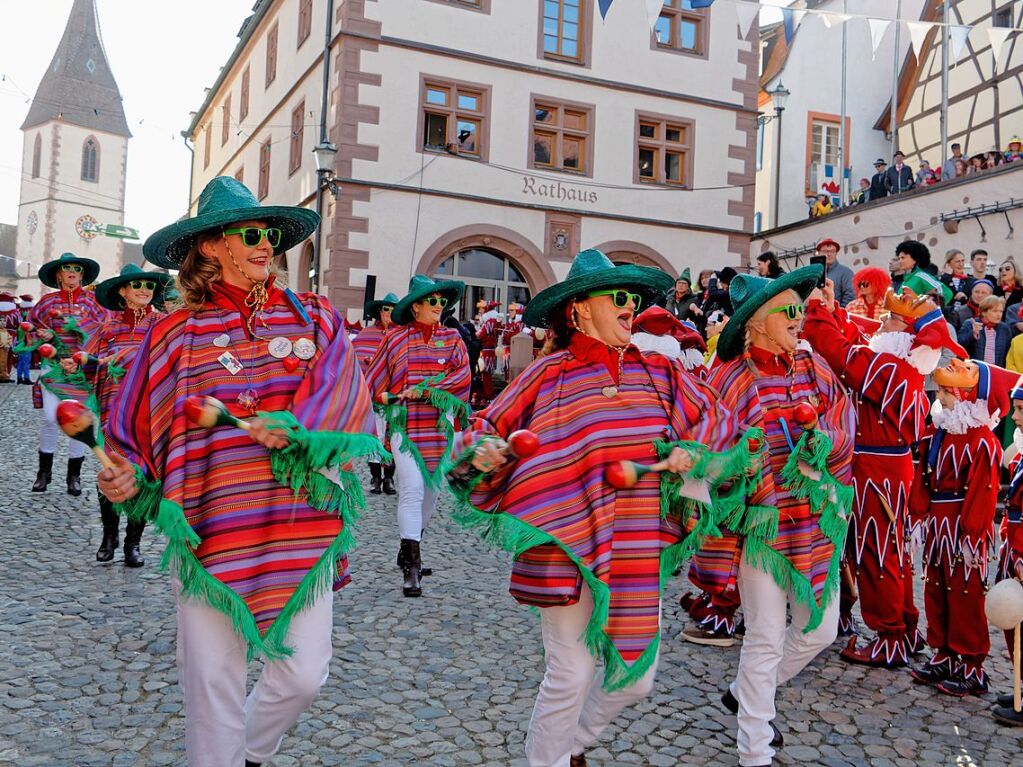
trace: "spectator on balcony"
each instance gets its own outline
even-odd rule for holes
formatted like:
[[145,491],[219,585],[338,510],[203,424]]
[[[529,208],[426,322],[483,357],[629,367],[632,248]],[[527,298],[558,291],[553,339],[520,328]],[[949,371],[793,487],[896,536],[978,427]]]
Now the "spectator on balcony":
[[811,210],[811,217],[815,218],[824,216],[830,214],[833,210],[830,196],[822,193],[823,194],[818,194]]
[[917,295],[933,295],[942,307],[950,304],[953,296],[950,288],[943,284],[937,277],[937,271],[931,261],[929,249],[921,242],[913,240],[908,240],[897,244],[896,249],[896,255],[900,260],[899,266],[905,273],[901,287],[910,289]]
[[972,271],[971,276],[976,280],[987,279],[993,287],[997,285],[997,280],[995,276],[987,272],[988,264],[988,253],[984,248],[979,248],[972,251],[970,256]]
[[965,254],[957,249],[951,249],[946,252],[944,269],[939,278],[941,282],[951,289],[953,305],[967,302],[973,279],[965,270]]
[[759,276],[771,278],[773,279],[781,276],[784,272],[779,263],[776,255],[771,251],[767,251],[757,256],[757,266]]
[[990,296],[980,304],[980,316],[976,319],[969,319],[964,322],[958,333],[959,344],[964,347],[974,360],[981,361],[1004,368],[1012,338],[1012,332],[1009,324],[1003,321],[1003,315],[1006,303],[1002,297]]
[[1011,258],[1006,258],[999,267],[998,281],[995,294],[1004,298],[1008,307],[1023,301],[1023,283],[1016,262]]
[[986,156],[984,153],[980,153],[971,157],[966,171],[966,175],[973,175],[981,172],[986,169]]
[[920,167],[917,172],[915,180],[915,185],[920,187],[932,185],[938,182],[938,178],[934,171],[930,166],[929,161],[925,159],[921,159],[920,163]]
[[999,166],[1005,163],[1005,157],[999,150],[993,150],[988,152],[986,156],[987,157],[985,166],[988,170]]
[[893,159],[894,165],[887,170],[885,178],[886,187],[889,194],[898,194],[915,188],[912,169],[904,163],[905,156],[903,152],[897,150]]
[[816,254],[826,256],[826,277],[834,282],[834,291],[835,299],[841,307],[846,307],[856,296],[853,284],[853,273],[851,269],[838,261],[838,254],[841,247],[838,242],[830,238],[825,238],[816,244]]
[[1005,162],[1014,162],[1023,158],[1023,140],[1015,134],[1010,140],[1008,144],[1008,150],[1005,152],[1004,157]]
[[969,164],[963,159],[957,159],[954,164],[954,176],[951,178],[956,178],[968,175],[971,173]]
[[850,199],[850,205],[862,205],[870,199],[870,180],[866,178],[861,178],[859,182],[860,189],[854,193]]
[[993,294],[995,286],[993,281],[982,279],[973,281],[971,285],[970,295],[966,303],[959,306],[947,315],[957,332],[967,320],[974,319],[979,321],[980,307],[984,300]]
[[960,143],[956,142],[951,144],[950,148],[951,152],[951,156],[945,161],[942,167],[942,179],[950,179],[962,175],[957,168],[957,163],[964,160]]
[[869,191],[869,200],[875,200],[884,198],[888,195],[888,191],[886,183],[886,163],[882,158],[878,158],[874,163],[875,173],[870,182]]

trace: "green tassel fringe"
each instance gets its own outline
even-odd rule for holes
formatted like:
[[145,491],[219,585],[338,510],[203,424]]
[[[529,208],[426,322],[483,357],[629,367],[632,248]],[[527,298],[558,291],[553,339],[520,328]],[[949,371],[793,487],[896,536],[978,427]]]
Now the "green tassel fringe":
[[162,482],[158,480],[148,480],[139,466],[134,465],[136,487],[140,491],[131,499],[121,503],[114,503],[114,507],[118,514],[124,516],[133,521],[140,521],[151,522],[157,518],[160,508],[162,496]]

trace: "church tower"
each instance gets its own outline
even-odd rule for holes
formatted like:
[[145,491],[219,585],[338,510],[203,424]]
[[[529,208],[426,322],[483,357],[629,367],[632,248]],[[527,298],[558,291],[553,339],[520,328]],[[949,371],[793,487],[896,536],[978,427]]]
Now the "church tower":
[[101,279],[112,276],[121,268],[123,241],[96,232],[95,225],[123,224],[128,140],[132,137],[124,114],[121,97],[103,46],[95,0],[75,0],[61,40],[36,92],[21,130],[24,135],[22,173],[16,253],[18,261],[18,293],[30,292],[38,297],[42,288],[36,277],[40,265],[69,251],[96,261],[101,265]]

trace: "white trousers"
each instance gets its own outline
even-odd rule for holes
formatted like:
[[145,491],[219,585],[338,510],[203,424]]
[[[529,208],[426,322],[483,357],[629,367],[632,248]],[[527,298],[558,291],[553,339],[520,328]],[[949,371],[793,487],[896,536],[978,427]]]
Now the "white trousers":
[[439,490],[426,487],[422,472],[412,456],[400,449],[404,436],[397,432],[391,439],[391,452],[394,458],[395,475],[398,496],[397,503],[397,513],[400,538],[419,541],[431,518],[436,506]]
[[[376,435],[381,442],[383,442],[386,434],[386,420],[379,414],[374,412],[374,419],[376,431]],[[383,463],[383,458],[379,455],[370,455],[367,463],[379,465]]]
[[174,580],[174,589],[177,599],[177,663],[185,710],[186,753],[189,767],[242,767],[246,760],[262,763],[268,761],[279,748],[284,735],[314,700],[327,679],[332,652],[331,638],[333,592],[329,591],[293,618],[285,642],[294,649],[293,655],[282,660],[265,661],[260,675],[251,692],[246,697],[246,642],[233,630],[230,620],[222,613],[194,599],[180,596],[180,583]]
[[[739,569],[738,584],[746,625],[746,634],[742,644],[736,680],[729,688],[739,704],[737,743],[741,767],[770,765],[775,751],[771,748],[772,732],[770,723],[776,716],[775,697],[777,688],[794,677],[822,651],[833,643],[837,635],[839,600],[836,594],[826,609],[820,627],[807,634],[802,632],[809,620],[809,610],[778,586],[771,575],[750,565],[744,554]],[[791,624],[786,627],[786,607],[792,614]]]
[[609,693],[603,689],[604,672],[587,648],[583,638],[593,607],[593,599],[589,589],[584,583],[578,603],[572,605],[540,609],[546,669],[534,706],[525,743],[526,755],[529,767],[569,767],[571,756],[580,754],[595,742],[606,727],[624,708],[649,695],[653,690],[657,659],[646,674],[631,686]]
[[[56,451],[59,433],[59,429],[56,418],[56,409],[61,400],[43,385],[42,390],[43,402],[42,421],[40,428],[40,452],[52,454]],[[86,447],[84,443],[69,438],[68,453],[68,458],[80,458],[85,455]]]

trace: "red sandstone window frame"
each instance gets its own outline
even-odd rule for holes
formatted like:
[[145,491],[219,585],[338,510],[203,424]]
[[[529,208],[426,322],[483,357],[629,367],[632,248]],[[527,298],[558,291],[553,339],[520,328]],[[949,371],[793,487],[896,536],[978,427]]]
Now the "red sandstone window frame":
[[243,121],[248,116],[249,108],[250,82],[250,68],[247,64],[241,76],[241,85],[239,109],[239,122]]
[[260,146],[259,153],[259,171],[257,197],[260,201],[266,198],[269,192],[269,186],[272,144],[271,137],[268,136]]
[[[416,151],[422,153],[439,153],[446,152],[457,156],[489,161],[489,131],[491,95],[492,86],[460,81],[423,74],[421,78],[416,144]],[[428,132],[438,119],[444,119],[444,146],[438,143],[428,144]],[[460,141],[459,123],[476,123],[475,141],[469,145],[465,139]],[[466,100],[472,98],[476,99],[476,108],[471,108]],[[439,102],[437,93],[445,94],[444,103]]]
[[266,61],[265,88],[269,88],[276,78],[277,59],[277,55],[279,31],[279,22],[275,22],[270,28],[267,33],[266,52]]
[[[585,177],[593,177],[595,126],[595,105],[533,94],[531,98],[529,143],[527,161],[527,167],[538,170],[544,170]],[[578,169],[565,165],[566,147],[574,143],[580,147],[574,154],[581,165]],[[537,158],[537,149],[541,143],[540,136],[549,140],[548,161],[544,162]],[[539,120],[537,114],[542,108],[554,117],[551,121]]]
[[[694,119],[646,112],[637,112],[635,120],[635,147],[633,169],[633,184],[662,186],[680,189],[692,189],[695,139],[695,123]],[[681,177],[675,180],[669,176],[666,161],[669,156],[679,157],[676,165]],[[641,173],[641,162],[645,153],[651,153],[652,176]],[[673,132],[678,138],[672,138]]]
[[[710,16],[707,9],[695,9],[689,6],[690,0],[665,0],[658,21],[651,33],[651,49],[705,59],[709,57],[709,34]],[[694,35],[694,47],[683,47],[683,24],[690,24],[696,27]],[[660,33],[663,28],[663,22],[667,22],[668,32],[666,43],[661,41]]]
[[[539,59],[589,67],[591,58],[593,5],[591,0],[539,0],[538,4],[537,55]],[[566,39],[566,26],[574,23],[577,27],[575,43],[577,47],[574,55],[564,52],[564,43]],[[556,50],[548,50],[547,43],[551,38],[557,41]],[[552,5],[557,7],[558,15],[556,19],[549,13]],[[572,11],[573,7],[578,15],[572,21]],[[576,6],[565,5],[568,2],[577,2]]]
[[299,7],[297,39],[296,50],[300,49],[303,44],[311,35],[312,21],[312,0],[300,0]]
[[203,165],[204,171],[209,165],[211,160],[212,140],[212,123],[208,123],[203,127],[204,137]]
[[299,170],[302,164],[302,151],[304,139],[304,122],[305,104],[304,100],[293,109],[291,117],[290,151],[289,156],[289,177]]
[[228,93],[223,103],[221,115],[222,120],[221,141],[221,146],[225,145],[229,139],[231,118],[231,94]]

